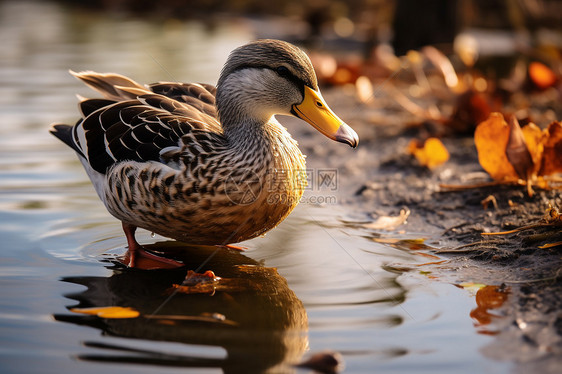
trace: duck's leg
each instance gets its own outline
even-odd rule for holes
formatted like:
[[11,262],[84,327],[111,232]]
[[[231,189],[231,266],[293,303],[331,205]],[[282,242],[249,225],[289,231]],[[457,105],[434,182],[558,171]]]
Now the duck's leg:
[[128,244],[128,250],[123,259],[123,263],[132,268],[147,269],[166,269],[177,268],[185,265],[180,262],[152,254],[148,252],[136,241],[135,234],[137,227],[123,222],[122,225]]

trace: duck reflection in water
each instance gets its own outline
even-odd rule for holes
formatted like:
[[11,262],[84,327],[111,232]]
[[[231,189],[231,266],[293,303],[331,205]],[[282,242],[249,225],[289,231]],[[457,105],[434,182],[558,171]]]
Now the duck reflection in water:
[[104,335],[158,341],[164,341],[209,346],[223,347],[226,351],[226,357],[210,358],[206,356],[170,354],[159,350],[156,344],[154,350],[145,350],[104,342],[83,342],[88,347],[109,349],[109,354],[99,353],[79,355],[79,359],[94,361],[145,364],[182,367],[219,367],[226,373],[234,372],[257,373],[272,371],[290,372],[294,370],[292,364],[298,363],[307,348],[307,315],[302,303],[274,268],[268,268],[234,250],[207,246],[194,246],[173,242],[160,242],[153,245],[177,260],[184,261],[188,269],[196,269],[203,264],[205,269],[213,269],[216,279],[205,276],[201,279],[192,277],[186,283],[186,269],[142,271],[115,265],[111,277],[69,277],[62,280],[88,287],[85,291],[64,296],[77,301],[77,305],[69,306],[69,311],[79,311],[83,308],[115,306],[132,308],[141,314],[135,318],[103,318],[98,316],[75,313],[54,315],[56,320],[94,327],[103,331]]

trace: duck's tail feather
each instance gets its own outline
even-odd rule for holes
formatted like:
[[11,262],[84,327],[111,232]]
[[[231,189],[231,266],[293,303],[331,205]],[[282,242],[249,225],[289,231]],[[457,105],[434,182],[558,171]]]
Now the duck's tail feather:
[[139,92],[148,93],[152,93],[147,88],[132,80],[122,75],[111,73],[98,73],[91,71],[75,72],[70,69],[70,73],[82,81],[91,88],[102,94],[106,99],[119,101],[121,100],[134,99],[138,96]]
[[80,155],[85,158],[86,158],[81,149],[77,145],[74,139],[73,130],[73,126],[65,124],[60,124],[56,123],[51,125],[49,132],[74,150]]

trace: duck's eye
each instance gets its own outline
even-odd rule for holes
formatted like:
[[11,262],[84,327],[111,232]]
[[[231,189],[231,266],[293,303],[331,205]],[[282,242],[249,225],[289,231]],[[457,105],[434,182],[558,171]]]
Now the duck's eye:
[[290,72],[288,68],[285,66],[278,66],[276,70],[279,75],[283,77],[285,77],[289,76]]

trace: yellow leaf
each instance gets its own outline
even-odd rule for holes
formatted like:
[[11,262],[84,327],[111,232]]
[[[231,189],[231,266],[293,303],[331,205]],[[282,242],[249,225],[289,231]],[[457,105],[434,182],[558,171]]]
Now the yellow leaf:
[[423,147],[418,147],[416,139],[409,143],[408,152],[414,155],[420,164],[427,167],[431,169],[441,165],[446,162],[449,158],[449,154],[446,148],[439,139],[435,138],[428,138],[424,143]]
[[128,307],[120,307],[112,306],[110,307],[104,307],[82,308],[74,308],[70,309],[71,312],[84,314],[91,315],[95,315],[101,318],[114,319],[131,318],[135,318],[139,317],[140,313],[136,310],[132,308]]
[[510,135],[510,129],[502,114],[498,113],[491,113],[489,118],[478,125],[475,131],[474,139],[478,154],[479,163],[488,174],[495,180],[518,180],[518,175],[506,156],[506,150]]
[[536,176],[538,174],[541,164],[541,160],[543,156],[544,145],[542,141],[543,139],[543,131],[537,126],[533,123],[530,123],[525,126],[522,129],[523,136],[528,150],[531,156],[533,164],[533,168],[530,175]]

